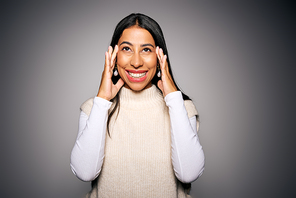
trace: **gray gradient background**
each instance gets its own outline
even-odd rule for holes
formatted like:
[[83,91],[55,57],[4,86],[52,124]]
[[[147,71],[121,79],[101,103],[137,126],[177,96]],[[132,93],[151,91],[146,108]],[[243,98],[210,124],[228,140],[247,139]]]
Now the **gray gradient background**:
[[107,0],[105,1],[56,2],[1,1],[1,148],[1,197],[80,197],[90,189],[90,183],[79,181],[70,170],[70,153],[76,139],[80,104],[97,93],[104,62],[104,53],[108,46],[115,26],[122,18],[132,12],[143,12],[158,21],[164,32],[175,77],[179,85],[194,101],[199,111],[201,118],[200,138],[206,155],[206,168],[203,176],[193,183],[192,197],[209,198],[292,197],[292,187],[295,187],[294,154],[292,147],[295,129],[291,122],[295,120],[292,110],[292,72],[292,53],[293,41],[292,27],[295,23],[292,12],[296,10],[289,4],[283,1],[262,3],[245,1],[228,2],[184,1],[127,1],[119,3]]

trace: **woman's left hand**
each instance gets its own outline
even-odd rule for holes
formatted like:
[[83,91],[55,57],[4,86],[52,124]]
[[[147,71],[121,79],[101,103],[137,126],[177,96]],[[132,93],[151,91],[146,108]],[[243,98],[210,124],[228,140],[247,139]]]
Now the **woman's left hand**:
[[156,51],[157,57],[159,61],[161,73],[161,80],[158,81],[157,85],[161,90],[163,94],[164,98],[169,93],[177,91],[176,85],[175,85],[169,72],[169,70],[167,60],[167,55],[164,55],[163,50],[157,46]]

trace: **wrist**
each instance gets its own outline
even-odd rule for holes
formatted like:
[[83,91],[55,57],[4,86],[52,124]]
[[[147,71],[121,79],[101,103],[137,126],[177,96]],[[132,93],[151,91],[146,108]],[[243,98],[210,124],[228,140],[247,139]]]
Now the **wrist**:
[[108,101],[110,101],[109,97],[107,97],[103,94],[99,92],[97,95],[97,97],[99,97]]

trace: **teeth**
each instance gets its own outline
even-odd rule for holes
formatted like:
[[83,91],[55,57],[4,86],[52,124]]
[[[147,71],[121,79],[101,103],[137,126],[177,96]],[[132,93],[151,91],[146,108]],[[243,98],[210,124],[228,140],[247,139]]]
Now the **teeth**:
[[146,72],[142,73],[133,73],[129,72],[129,75],[134,78],[140,78],[145,76],[146,74]]

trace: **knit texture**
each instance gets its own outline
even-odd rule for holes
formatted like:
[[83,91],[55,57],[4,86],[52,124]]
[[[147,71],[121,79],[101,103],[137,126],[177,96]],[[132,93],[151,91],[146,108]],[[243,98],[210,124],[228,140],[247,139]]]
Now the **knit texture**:
[[[110,121],[110,137],[106,134],[105,153],[105,157],[101,172],[96,180],[96,184],[86,196],[94,198],[96,197],[103,198],[108,197],[117,198],[115,197],[128,198],[155,198],[159,197],[164,198],[171,198],[176,197],[180,198],[191,197],[185,193],[181,183],[175,178],[171,160],[171,146],[170,123],[168,108],[165,103],[162,93],[153,85],[152,87],[139,92],[135,92],[129,89],[123,87],[119,93],[120,101],[120,110],[118,116],[114,115]],[[81,109],[89,116],[93,105],[93,97],[81,105]],[[195,107],[191,101],[186,101],[185,104],[189,118],[197,114]]]

